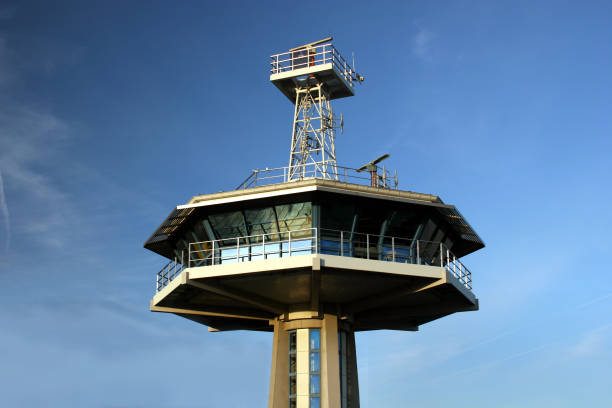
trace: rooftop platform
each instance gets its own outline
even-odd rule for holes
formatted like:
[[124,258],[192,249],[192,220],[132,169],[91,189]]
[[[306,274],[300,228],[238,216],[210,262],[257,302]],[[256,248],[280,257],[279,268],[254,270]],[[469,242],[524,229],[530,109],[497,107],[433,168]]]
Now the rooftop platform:
[[330,43],[323,44],[306,48],[296,49],[283,53],[271,56],[270,81],[294,104],[296,97],[296,87],[302,87],[319,82],[324,83],[329,94],[329,99],[337,99],[354,95],[354,83],[362,81],[363,77],[359,76],[351,66]]

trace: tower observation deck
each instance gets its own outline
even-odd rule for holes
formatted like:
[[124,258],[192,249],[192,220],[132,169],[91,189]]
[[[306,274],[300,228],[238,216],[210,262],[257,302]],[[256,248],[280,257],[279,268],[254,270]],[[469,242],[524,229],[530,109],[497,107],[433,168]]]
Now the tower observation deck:
[[415,331],[428,322],[457,312],[478,310],[478,301],[472,289],[472,274],[460,258],[484,247],[484,243],[457,209],[434,195],[399,190],[396,179],[374,161],[359,169],[336,165],[334,140],[336,124],[329,101],[354,95],[354,85],[364,80],[344,61],[328,39],[272,56],[271,81],[295,105],[289,166],[254,171],[236,190],[197,196],[175,208],[145,243],[145,247],[168,259],[167,265],[156,275],[151,311],[171,313],[208,326],[209,331],[251,330],[274,332],[268,408],[358,408],[359,393],[354,332],[381,329]]

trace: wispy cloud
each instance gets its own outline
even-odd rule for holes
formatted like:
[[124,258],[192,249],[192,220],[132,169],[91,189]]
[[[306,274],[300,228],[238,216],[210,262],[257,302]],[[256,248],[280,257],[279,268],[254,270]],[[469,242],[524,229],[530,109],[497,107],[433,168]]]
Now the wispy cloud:
[[[15,234],[29,234],[28,240],[54,247],[62,246],[62,240],[56,233],[59,227],[72,215],[71,206],[66,194],[54,179],[54,162],[67,162],[62,151],[65,142],[69,140],[70,128],[65,122],[53,115],[13,97],[14,86],[20,82],[18,59],[7,43],[6,38],[0,37],[0,96],[0,215],[5,225],[3,229],[5,237],[3,245],[7,251],[10,243],[15,244]],[[12,210],[9,217],[9,204]]]
[[10,63],[10,55],[7,45],[6,39],[0,36],[0,88],[5,86],[13,80],[15,76],[14,70]]
[[577,306],[576,305],[576,309],[583,309],[591,306],[595,304],[606,300],[612,297],[612,292],[606,294],[590,300],[584,303]]
[[0,172],[0,212],[2,215],[2,220],[4,224],[5,237],[4,238],[4,247],[5,253],[10,246],[10,219],[9,212],[5,197],[4,188],[4,184],[1,169]]
[[489,372],[493,367],[507,363],[513,360],[520,359],[533,354],[539,354],[554,347],[554,346],[559,344],[559,341],[553,341],[513,353],[508,353],[505,355],[501,354],[499,359],[483,360],[480,362],[462,369],[448,372],[444,375],[435,378],[433,381],[438,381],[443,382],[448,381],[448,378],[453,377],[461,376],[465,377],[469,374],[474,373],[479,371],[484,372]]
[[612,328],[612,324],[608,324],[586,332],[577,343],[573,345],[570,349],[571,354],[577,357],[587,357],[598,356],[607,352],[608,354],[611,341],[609,330]]
[[[0,170],[2,174],[2,188],[0,200],[0,210],[9,225],[7,198],[9,192],[14,194],[16,203],[24,210],[23,206],[27,205],[31,211],[31,217],[21,217],[18,224],[14,224],[12,232],[33,233],[49,232],[64,222],[70,208],[66,195],[43,170],[43,164],[51,160],[60,141],[66,138],[68,127],[61,121],[52,115],[39,112],[23,106],[13,105],[0,109]],[[45,234],[37,236],[53,246],[61,245],[56,238]]]
[[435,34],[429,30],[425,29],[419,29],[419,31],[413,36],[412,41],[412,51],[413,55],[420,59],[427,60],[431,59],[431,51],[432,43],[435,38]]

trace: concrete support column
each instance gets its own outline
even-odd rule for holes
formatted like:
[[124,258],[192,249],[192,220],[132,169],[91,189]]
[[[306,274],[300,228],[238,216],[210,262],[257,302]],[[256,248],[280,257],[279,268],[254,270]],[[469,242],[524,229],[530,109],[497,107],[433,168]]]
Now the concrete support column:
[[[289,408],[290,378],[290,333],[295,330],[296,346],[296,408],[312,408],[310,404],[310,379],[311,369],[310,364],[309,329],[320,329],[320,346],[318,350],[320,354],[320,408],[359,408],[359,403],[354,342],[354,336],[352,331],[345,334],[346,340],[339,344],[346,344],[345,358],[340,359],[339,351],[338,320],[336,316],[326,314],[322,318],[316,318],[317,312],[290,313],[288,322],[278,319],[274,321],[274,339],[271,370],[270,389],[268,408]],[[346,372],[344,384],[349,384],[345,389],[346,394],[343,405],[341,393],[341,363],[343,359]]]
[[270,384],[268,408],[288,407],[289,395],[289,337],[288,332],[284,329],[284,325],[282,321],[274,320],[274,327],[273,347]]

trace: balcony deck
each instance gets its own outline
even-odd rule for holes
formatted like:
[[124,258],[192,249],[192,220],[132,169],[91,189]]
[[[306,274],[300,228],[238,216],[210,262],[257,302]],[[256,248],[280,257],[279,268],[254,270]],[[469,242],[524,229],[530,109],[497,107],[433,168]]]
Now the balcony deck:
[[201,242],[191,242],[187,253],[183,253],[181,259],[173,259],[156,274],[156,292],[159,292],[177,277],[185,268],[196,268],[285,258],[294,256],[318,254],[395,263],[438,267],[446,269],[459,285],[472,292],[472,278],[470,270],[442,243],[395,237],[318,228],[302,229],[304,230],[271,233]]
[[360,82],[364,79],[357,74],[353,68],[340,54],[330,42],[316,46],[282,53],[271,56],[270,80],[291,102],[295,104],[296,94],[295,87],[307,86],[310,80],[324,83],[329,93],[329,99],[336,99],[354,95],[354,82]]

